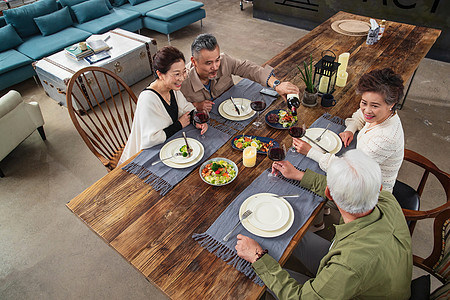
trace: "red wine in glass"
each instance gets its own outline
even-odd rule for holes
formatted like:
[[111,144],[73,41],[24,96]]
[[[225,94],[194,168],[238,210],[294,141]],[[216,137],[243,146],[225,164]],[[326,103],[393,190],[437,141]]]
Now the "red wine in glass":
[[[266,108],[266,104],[264,100],[253,100],[250,105],[253,110],[257,112],[258,112],[257,119],[259,119],[260,113],[262,111]],[[260,129],[262,126],[262,122],[258,121],[254,121],[253,125],[256,129]]]
[[258,112],[262,111],[266,108],[266,104],[265,101],[261,100],[256,100],[258,101],[252,101],[251,106],[251,107],[253,110]]
[[305,131],[302,127],[298,127],[296,126],[294,127],[290,127],[289,129],[289,133],[291,136],[296,138],[300,138],[304,136]]
[[273,160],[274,161],[281,161],[285,159],[285,150],[280,147],[271,147],[273,148],[269,149],[268,155],[269,159]]
[[193,117],[195,122],[201,124],[206,123],[209,119],[209,115],[207,111],[197,111],[194,113],[194,117]]

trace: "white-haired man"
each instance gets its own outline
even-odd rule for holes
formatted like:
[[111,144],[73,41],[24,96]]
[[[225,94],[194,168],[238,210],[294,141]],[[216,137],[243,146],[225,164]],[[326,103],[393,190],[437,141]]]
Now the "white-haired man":
[[273,73],[273,68],[267,65],[264,67],[259,66],[247,60],[239,60],[221,52],[216,39],[213,35],[206,33],[198,35],[191,45],[191,49],[192,55],[190,63],[186,66],[188,71],[186,80],[182,84],[181,91],[188,101],[193,103],[197,109],[206,109],[210,111],[214,102],[212,101],[234,85],[232,75],[237,75],[257,82],[264,86],[273,87],[283,98],[288,94],[299,94],[298,87],[289,82],[280,82]]
[[310,171],[302,172],[286,161],[273,163],[273,170],[281,172],[285,177],[300,180],[302,186],[335,202],[341,214],[343,220],[340,225],[336,225],[336,234],[332,244],[312,233],[308,233],[294,252],[315,275],[315,279],[300,274],[286,271],[251,238],[239,234],[236,249],[239,256],[251,262],[255,271],[273,293],[280,299],[408,299],[410,295],[410,286],[412,271],[411,239],[406,222],[401,209],[393,195],[386,191],[381,191],[381,170],[376,162],[359,150],[350,150],[342,157],[336,158],[330,163],[326,177]]

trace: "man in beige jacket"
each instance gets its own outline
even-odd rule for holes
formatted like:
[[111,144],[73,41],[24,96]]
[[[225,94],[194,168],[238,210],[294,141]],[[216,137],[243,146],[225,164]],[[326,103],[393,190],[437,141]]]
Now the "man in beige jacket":
[[249,61],[236,59],[224,53],[220,53],[220,49],[216,39],[212,34],[200,34],[194,41],[191,46],[192,57],[190,63],[187,64],[187,79],[182,83],[181,91],[188,101],[193,103],[197,109],[206,109],[209,111],[212,109],[213,101],[224,92],[234,85],[232,75],[237,75],[254,81],[259,83],[263,86],[271,87],[285,98],[287,94],[299,94],[298,87],[289,82],[280,82],[274,75],[273,68],[267,65],[264,67],[259,66]]

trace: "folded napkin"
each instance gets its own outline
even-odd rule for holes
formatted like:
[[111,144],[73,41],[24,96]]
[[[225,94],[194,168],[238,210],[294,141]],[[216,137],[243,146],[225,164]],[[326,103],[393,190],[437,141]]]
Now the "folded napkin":
[[[201,139],[200,130],[191,125],[189,125],[177,133],[164,143],[142,151],[134,160],[123,168],[123,170],[136,175],[146,183],[151,185],[155,191],[159,191],[161,195],[165,195],[169,191],[189,174],[192,170],[205,161],[214,153],[226,142],[228,141],[232,134],[227,133],[210,126],[205,134],[205,138]],[[183,169],[177,169],[166,166],[163,162],[152,166],[151,163],[160,159],[159,154],[162,147],[169,141],[182,137],[182,131],[186,132],[187,137],[196,139],[198,141],[204,146],[204,154],[202,159],[194,165]]]
[[270,106],[278,97],[274,97],[262,94],[260,92],[263,86],[255,82],[248,79],[242,79],[242,80],[220,96],[214,100],[214,104],[211,112],[210,117],[220,123],[225,125],[226,127],[230,127],[234,128],[239,131],[243,130],[254,118],[254,117],[248,119],[243,121],[234,121],[223,118],[218,111],[218,108],[221,103],[231,97],[236,98],[243,98],[247,99],[252,100],[260,99],[266,101],[266,108]]

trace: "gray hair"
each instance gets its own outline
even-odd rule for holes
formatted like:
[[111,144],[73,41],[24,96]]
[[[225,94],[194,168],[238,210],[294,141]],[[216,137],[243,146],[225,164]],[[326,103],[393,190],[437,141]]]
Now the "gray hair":
[[382,181],[381,170],[377,162],[368,156],[363,152],[359,150],[349,150],[341,157],[337,157],[331,161],[327,169],[327,184],[331,195],[338,207],[351,214],[365,213],[374,208],[377,203]]
[[206,49],[210,51],[211,51],[215,50],[218,45],[216,38],[211,34],[205,33],[206,34],[201,34],[196,37],[191,46],[191,50],[192,54],[193,57],[198,58],[201,50]]

